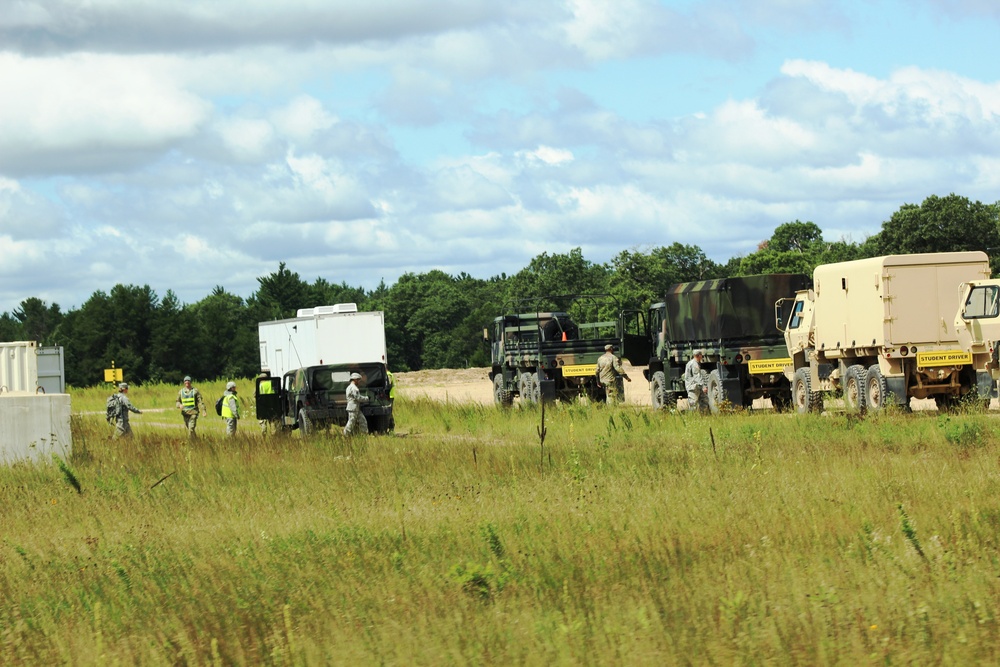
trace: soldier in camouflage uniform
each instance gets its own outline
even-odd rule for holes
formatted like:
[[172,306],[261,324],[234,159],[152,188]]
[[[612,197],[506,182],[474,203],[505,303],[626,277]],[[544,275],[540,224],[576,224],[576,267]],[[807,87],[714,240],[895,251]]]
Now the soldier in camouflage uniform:
[[620,359],[614,353],[613,345],[609,344],[605,346],[605,354],[598,359],[596,367],[599,384],[605,388],[608,403],[614,404],[623,401],[623,389],[619,378],[623,378],[631,383],[631,379],[624,372]]
[[369,402],[369,397],[361,394],[358,384],[362,377],[359,373],[352,373],[346,391],[348,421],[343,431],[345,436],[355,435],[355,433],[368,434],[368,428],[366,418],[362,412],[361,405]]
[[127,396],[129,385],[123,382],[119,386],[119,391],[116,396],[118,406],[118,410],[114,418],[115,428],[113,439],[132,437],[132,432],[129,421],[129,411],[138,414],[142,414],[141,410],[138,409],[133,406]]
[[701,363],[703,356],[703,351],[699,349],[694,351],[692,358],[686,365],[684,373],[684,381],[688,396],[688,406],[690,410],[698,410],[703,413],[709,412],[709,406],[707,392],[707,375],[701,367]]
[[234,381],[228,382],[222,398],[221,415],[224,419],[226,424],[226,435],[230,437],[235,436],[237,429],[240,416],[240,408],[237,393],[237,387]]
[[182,387],[179,391],[175,406],[181,410],[184,420],[189,439],[197,438],[196,429],[199,413],[203,416],[207,416],[207,410],[202,396],[197,388],[192,388],[191,376],[185,376]]

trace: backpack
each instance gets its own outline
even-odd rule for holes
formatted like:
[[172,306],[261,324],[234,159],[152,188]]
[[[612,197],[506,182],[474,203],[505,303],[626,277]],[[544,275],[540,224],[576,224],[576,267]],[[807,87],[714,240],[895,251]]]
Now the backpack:
[[120,404],[117,398],[117,394],[111,394],[108,398],[106,404],[106,419],[109,424],[115,422],[120,411]]
[[222,408],[224,397],[224,396],[218,399],[215,405],[215,408],[217,415],[221,416],[222,414]]

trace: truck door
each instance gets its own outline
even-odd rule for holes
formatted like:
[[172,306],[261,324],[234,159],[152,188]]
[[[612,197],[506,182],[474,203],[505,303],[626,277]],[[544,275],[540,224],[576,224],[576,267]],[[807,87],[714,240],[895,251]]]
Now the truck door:
[[[791,302],[788,320],[784,329],[784,335],[789,354],[793,355],[812,347],[811,337],[813,322],[813,304],[810,293],[802,291],[796,294],[795,300]],[[779,317],[783,316],[780,312],[784,308],[779,308]]]
[[282,415],[280,378],[266,377],[256,379],[255,398],[256,415],[258,419],[272,421],[279,421]]
[[627,359],[632,366],[643,366],[647,365],[652,355],[652,345],[645,313],[637,310],[625,310],[620,314],[619,325],[621,340],[621,357]]
[[1000,338],[1000,281],[988,280],[964,283],[961,288],[961,299],[958,313],[955,319],[955,326],[960,347],[966,351],[971,352],[973,347],[980,347],[987,344],[991,345]]

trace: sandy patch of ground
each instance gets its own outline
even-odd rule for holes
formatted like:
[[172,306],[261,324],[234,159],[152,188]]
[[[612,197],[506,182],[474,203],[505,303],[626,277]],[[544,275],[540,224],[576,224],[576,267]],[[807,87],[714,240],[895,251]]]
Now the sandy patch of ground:
[[[493,386],[488,375],[490,368],[471,368],[469,369],[445,369],[395,373],[394,376],[397,382],[397,396],[409,398],[425,398],[441,401],[493,403]],[[624,361],[622,366],[633,382],[625,382],[625,399],[627,403],[638,405],[650,405],[649,385],[642,373],[642,368],[634,368]]]

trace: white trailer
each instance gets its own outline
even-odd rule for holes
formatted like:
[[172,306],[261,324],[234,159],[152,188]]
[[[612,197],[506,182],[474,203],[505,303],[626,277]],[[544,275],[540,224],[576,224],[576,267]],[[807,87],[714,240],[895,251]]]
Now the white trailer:
[[268,371],[272,377],[280,378],[291,370],[310,366],[357,363],[376,363],[387,364],[384,324],[384,313],[380,311],[358,312],[356,304],[349,303],[298,310],[295,318],[258,323],[260,348],[261,370]]

